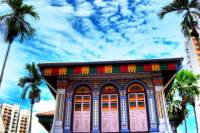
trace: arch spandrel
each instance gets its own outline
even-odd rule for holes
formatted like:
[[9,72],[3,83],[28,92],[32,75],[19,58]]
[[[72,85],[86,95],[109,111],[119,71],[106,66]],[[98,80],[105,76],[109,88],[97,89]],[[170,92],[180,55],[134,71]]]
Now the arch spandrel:
[[126,84],[123,88],[123,91],[124,89],[127,93],[128,92],[128,88],[133,85],[136,84],[139,86],[140,86],[144,89],[144,93],[146,93],[147,89],[149,89],[148,85],[144,82],[140,80],[134,80],[130,81],[127,83]]
[[84,86],[88,87],[90,90],[90,92],[91,94],[94,89],[94,87],[91,83],[87,82],[77,82],[79,83],[75,83],[70,86],[67,91],[67,93],[70,93],[75,94],[75,92],[79,87]]
[[115,87],[117,91],[117,94],[121,89],[122,87],[118,84],[116,82],[110,81],[105,81],[107,82],[103,82],[100,84],[99,85],[97,88],[97,91],[100,92],[101,92],[104,86],[110,85]]
[[117,93],[118,92],[116,87],[112,85],[106,85],[102,88],[101,92],[102,94],[106,94]]
[[135,93],[144,92],[144,87],[141,85],[137,83],[135,83],[129,86],[127,91],[129,92],[127,93]]
[[91,92],[90,88],[87,86],[83,85],[79,87],[75,90],[75,94],[90,94]]

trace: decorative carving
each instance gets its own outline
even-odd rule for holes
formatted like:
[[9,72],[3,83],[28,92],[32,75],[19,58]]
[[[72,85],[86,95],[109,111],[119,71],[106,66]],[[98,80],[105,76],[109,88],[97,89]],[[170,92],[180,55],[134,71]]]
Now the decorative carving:
[[163,78],[159,77],[160,78],[153,78],[153,82],[154,86],[162,86],[163,84]]
[[57,89],[67,89],[68,87],[68,82],[65,80],[57,80]]

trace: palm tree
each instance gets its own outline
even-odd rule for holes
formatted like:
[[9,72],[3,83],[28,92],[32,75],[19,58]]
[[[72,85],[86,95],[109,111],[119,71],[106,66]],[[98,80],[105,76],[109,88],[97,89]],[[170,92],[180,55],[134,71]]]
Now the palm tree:
[[173,0],[170,4],[163,7],[158,15],[162,20],[166,14],[174,12],[175,13],[179,15],[183,14],[182,15],[183,18],[180,24],[181,26],[182,31],[185,37],[189,38],[190,37],[195,37],[198,41],[199,37],[199,34],[197,30],[198,26],[198,19],[200,19],[200,2],[197,0]]
[[[186,128],[186,118],[188,114],[188,111],[185,105],[182,101],[182,100],[175,99],[175,92],[176,90],[172,88],[169,92],[166,98],[166,100],[168,108],[167,107],[168,111],[168,114],[170,122],[172,122],[173,127],[174,125],[175,131],[177,133],[177,127],[184,121],[185,126]],[[187,128],[186,129],[185,127],[186,132],[187,133]]]
[[3,64],[0,77],[0,87],[3,77],[6,64],[10,49],[12,43],[18,36],[20,37],[20,41],[23,42],[24,39],[27,39],[33,36],[35,32],[35,30],[30,24],[27,20],[26,22],[27,16],[29,16],[35,19],[35,20],[40,18],[39,17],[38,13],[34,11],[34,7],[30,5],[23,4],[23,0],[4,0],[3,2],[7,4],[11,8],[11,12],[2,16],[0,16],[0,21],[3,21],[4,25],[5,23],[6,30],[4,34],[5,43],[6,42],[8,43],[8,47],[6,53]]
[[195,101],[195,99],[199,97],[200,93],[200,87],[198,85],[199,75],[196,75],[191,72],[192,71],[186,70],[181,70],[176,76],[176,78],[173,86],[174,90],[177,90],[180,97],[182,97],[182,105],[184,105],[186,107],[187,104],[191,104],[193,107],[194,112],[195,116],[195,120],[197,132],[198,132],[198,128],[196,116]]
[[31,133],[32,116],[33,107],[34,103],[39,102],[40,100],[40,95],[41,89],[40,91],[39,87],[41,84],[41,76],[38,72],[38,69],[37,69],[35,64],[33,63],[31,64],[26,64],[26,69],[28,72],[28,76],[25,76],[19,79],[18,86],[19,86],[24,89],[23,90],[23,91],[21,95],[21,98],[24,99],[26,98],[26,95],[28,95],[28,97],[30,100],[31,105],[30,114],[30,118],[29,133]]

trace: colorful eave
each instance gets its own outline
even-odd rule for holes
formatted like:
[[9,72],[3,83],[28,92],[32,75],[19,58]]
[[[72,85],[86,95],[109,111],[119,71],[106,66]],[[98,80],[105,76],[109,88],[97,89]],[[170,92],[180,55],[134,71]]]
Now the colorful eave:
[[43,76],[61,76],[78,75],[82,75],[101,74],[107,74],[122,73],[126,73],[145,72],[150,72],[161,71],[170,70],[175,71],[179,70],[182,66],[182,62],[183,58],[169,58],[167,59],[161,59],[141,60],[132,60],[116,61],[112,61],[92,62],[85,62],[57,63],[46,63],[40,64],[38,65],[40,69],[42,72]]

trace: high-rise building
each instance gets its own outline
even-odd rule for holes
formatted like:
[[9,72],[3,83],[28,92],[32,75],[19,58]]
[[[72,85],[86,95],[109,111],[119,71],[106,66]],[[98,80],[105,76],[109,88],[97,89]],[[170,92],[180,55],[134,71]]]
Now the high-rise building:
[[21,112],[19,106],[14,104],[15,105],[11,105],[4,103],[1,105],[0,106],[0,113],[2,116],[3,121],[4,123],[5,129],[5,133],[26,133],[28,132],[29,122],[29,112],[25,110],[21,110]]
[[17,133],[27,133],[28,131],[30,122],[28,121],[30,121],[29,116],[30,116],[30,112],[26,110],[21,110],[20,112],[19,121],[18,119],[18,124]]
[[2,117],[1,113],[0,116],[0,133],[4,133],[5,131],[5,127]]
[[[200,43],[198,43],[198,42],[194,37],[190,39],[185,42],[185,44],[187,56],[186,58],[187,62],[186,68],[190,70],[194,73],[196,74],[200,74]],[[200,133],[200,112],[199,114],[200,110],[200,100],[198,99],[196,99],[195,103],[196,115],[197,117],[198,129]],[[199,84],[200,86],[200,82],[199,80]]]
[[17,128],[18,119],[19,115],[19,106],[14,104],[15,105],[11,105],[3,103],[1,106],[1,115],[2,115],[5,126],[5,133],[15,133]]

